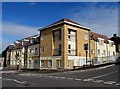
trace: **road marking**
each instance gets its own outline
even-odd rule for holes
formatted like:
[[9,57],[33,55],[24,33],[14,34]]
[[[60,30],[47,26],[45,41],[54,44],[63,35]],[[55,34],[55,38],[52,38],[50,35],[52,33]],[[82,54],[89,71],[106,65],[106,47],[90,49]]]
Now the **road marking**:
[[92,82],[101,83],[104,81],[102,80],[92,80]]
[[72,78],[68,78],[66,79],[73,80],[73,78]]
[[113,65],[110,65],[98,68],[99,69],[104,69],[110,67],[115,66],[115,64],[111,64]]
[[112,81],[106,81],[108,82],[104,82],[102,83],[109,84],[114,84],[116,82]]
[[80,81],[82,79],[76,79],[74,80]]
[[56,76],[55,76],[54,78],[60,78]]
[[88,79],[90,78],[82,80],[87,82],[88,81],[92,81],[94,79]]
[[28,81],[23,81],[21,82],[15,79],[13,79],[1,78],[5,80],[10,80],[14,81],[18,83],[26,83]]
[[115,84],[118,86],[120,86],[120,83]]
[[112,72],[105,74],[93,77],[90,78],[94,79],[106,76],[117,72],[119,71],[115,71],[113,72]]
[[65,77],[61,77],[59,78],[65,79]]

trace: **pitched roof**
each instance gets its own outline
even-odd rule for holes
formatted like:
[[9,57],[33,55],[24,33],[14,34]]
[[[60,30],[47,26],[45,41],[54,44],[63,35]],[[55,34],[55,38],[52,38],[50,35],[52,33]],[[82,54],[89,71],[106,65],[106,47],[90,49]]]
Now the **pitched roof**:
[[94,40],[98,40],[98,38],[100,38],[104,39],[104,42],[107,42],[109,39],[107,36],[100,34],[92,32],[90,32],[90,36],[93,37]]
[[64,18],[60,20],[51,24],[46,27],[38,29],[40,30],[38,31],[43,30],[49,28],[53,26],[55,26],[59,24],[65,23],[71,25],[78,26],[76,27],[84,28],[86,30],[90,30],[90,28],[85,27],[76,22],[66,18]]
[[[19,49],[25,46],[29,46],[30,44],[30,42],[28,41],[26,44],[22,45],[19,44],[18,46],[10,49],[9,50],[15,49]],[[21,42],[24,40],[29,40],[33,37],[38,36],[39,36],[39,34],[34,35],[29,37],[23,38],[19,40],[16,41]]]
[[58,23],[67,21],[75,24],[80,25],[80,24],[69,19],[65,18],[62,19],[49,25],[50,26]]

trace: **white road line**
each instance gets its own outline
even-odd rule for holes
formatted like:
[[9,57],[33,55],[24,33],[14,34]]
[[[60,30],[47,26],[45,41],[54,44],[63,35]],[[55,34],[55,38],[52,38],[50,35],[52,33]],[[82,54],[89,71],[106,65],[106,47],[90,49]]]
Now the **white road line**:
[[60,78],[56,76],[55,76],[54,78]]
[[83,79],[83,81],[88,81],[86,82],[91,81],[94,79]]
[[120,86],[120,83],[115,84],[118,86]]
[[80,81],[82,79],[76,79],[74,80]]
[[106,76],[112,74],[116,73],[117,72],[119,71],[115,71],[113,72],[112,72],[105,74],[93,77],[90,78],[93,79],[94,79]]
[[102,83],[106,84],[112,84],[116,83],[112,81],[109,81],[105,82]]
[[66,79],[73,80],[73,78],[72,78],[68,78]]
[[92,80],[92,82],[101,83],[104,81],[102,80]]
[[60,77],[61,79],[65,79],[65,77]]
[[14,81],[18,83],[26,83],[28,81],[25,81],[21,82],[15,79],[13,79],[1,78],[5,80],[10,80]]

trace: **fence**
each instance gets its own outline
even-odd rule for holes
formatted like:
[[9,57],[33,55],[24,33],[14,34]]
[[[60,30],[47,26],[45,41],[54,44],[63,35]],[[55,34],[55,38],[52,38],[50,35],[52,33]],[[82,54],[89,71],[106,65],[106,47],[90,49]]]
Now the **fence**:
[[115,62],[115,61],[118,57],[118,55],[113,56],[101,57],[94,58],[93,61],[94,65],[96,65],[99,64],[97,65],[102,64],[111,62]]

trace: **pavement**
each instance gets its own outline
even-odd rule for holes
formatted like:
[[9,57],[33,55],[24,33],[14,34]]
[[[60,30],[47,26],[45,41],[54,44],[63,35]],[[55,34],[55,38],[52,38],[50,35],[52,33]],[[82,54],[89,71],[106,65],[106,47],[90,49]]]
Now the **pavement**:
[[68,71],[60,72],[43,73],[39,72],[41,73],[27,72],[29,73],[25,72],[7,71],[8,72],[4,71],[2,73],[2,78],[1,76],[2,82],[2,87],[97,87],[95,88],[104,87],[108,88],[107,87],[111,88],[111,87],[119,89],[120,87],[120,70],[120,65],[116,65],[112,64],[113,65],[109,65],[101,67],[89,69],[83,70]]

